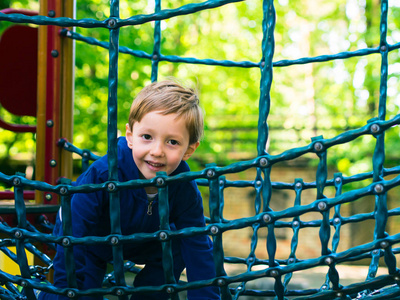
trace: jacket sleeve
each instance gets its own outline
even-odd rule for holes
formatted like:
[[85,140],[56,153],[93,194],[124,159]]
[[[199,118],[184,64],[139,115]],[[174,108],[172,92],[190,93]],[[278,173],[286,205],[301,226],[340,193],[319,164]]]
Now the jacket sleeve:
[[[215,266],[213,258],[213,248],[211,239],[206,235],[199,235],[199,236],[184,238],[181,241],[181,252],[185,262],[188,280],[189,282],[193,281],[210,279],[216,276]],[[180,208],[176,209],[180,212],[173,221],[177,229],[180,229],[190,227],[205,227],[205,221],[202,200],[200,193],[195,185],[191,185],[192,188],[182,193],[179,197],[179,201],[174,204]],[[212,300],[220,299],[219,292],[219,288],[214,286],[211,286],[200,289],[188,290],[188,300]]]
[[[78,193],[73,195],[71,201],[72,233],[73,237],[78,237],[91,236],[95,235],[95,229],[99,221],[103,199],[103,195],[102,191],[87,193]],[[87,247],[83,245],[75,245],[73,248],[74,259],[75,263],[77,284],[79,289],[92,288],[96,286],[87,286],[85,279],[85,273],[89,270],[85,270],[88,264]],[[54,286],[62,288],[67,287],[67,277],[65,265],[64,249],[61,245],[57,245],[57,252],[53,261],[54,265]],[[78,178],[76,185],[95,183],[99,183],[102,181],[96,169],[90,168]],[[62,209],[60,208],[53,234],[57,236],[63,236]],[[62,296],[57,299],[64,299]],[[98,287],[101,287],[101,282]]]

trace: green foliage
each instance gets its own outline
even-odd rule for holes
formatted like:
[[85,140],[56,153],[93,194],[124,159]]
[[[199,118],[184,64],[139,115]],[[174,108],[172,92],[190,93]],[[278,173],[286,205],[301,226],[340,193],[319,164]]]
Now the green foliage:
[[[271,88],[271,110],[267,121],[270,129],[268,153],[277,154],[294,147],[307,146],[312,137],[322,135],[326,138],[331,138],[347,130],[365,125],[367,120],[378,116],[380,72],[380,55],[375,55],[328,62],[274,68],[273,84]],[[160,62],[159,67],[159,80],[172,76],[198,88],[202,105],[206,114],[205,136],[192,161],[200,168],[204,163],[215,162],[220,166],[238,160],[256,157],[260,69],[256,68],[245,69]],[[275,4],[277,16],[274,61],[316,56],[379,46],[379,31],[380,13],[378,0],[368,0],[364,2],[338,0],[300,1],[278,0]],[[262,9],[260,1],[245,1],[185,16],[176,17],[161,22],[162,33],[161,54],[207,59],[259,62],[262,56]],[[107,144],[108,50],[76,41],[76,55],[74,129],[74,142],[78,147],[91,149],[101,155],[107,152]],[[118,128],[123,136],[131,103],[136,94],[151,80],[151,61],[120,53],[118,71]],[[347,175],[370,170],[375,138],[368,136],[330,150],[328,158],[330,165]],[[153,50],[153,23],[120,29],[120,45],[152,54]],[[400,102],[398,76],[400,71],[399,54],[398,50],[389,53],[390,68],[388,82],[387,119],[398,113]],[[92,18],[102,21],[109,16],[109,2],[104,0],[77,1],[77,18]],[[121,2],[120,14],[122,19],[139,14],[149,14],[154,12],[154,4],[150,1]],[[389,8],[388,42],[393,44],[400,41],[400,8],[393,4]],[[77,33],[104,41],[109,41],[108,29],[94,29],[76,28]],[[399,130],[395,127],[386,133],[387,149],[399,146]],[[176,8],[190,1],[162,1],[162,8]],[[396,160],[388,150],[387,163],[390,167]],[[1,131],[0,144],[7,145],[5,135]],[[23,1],[14,1],[12,5],[21,6]],[[8,155],[1,147],[0,157]]]

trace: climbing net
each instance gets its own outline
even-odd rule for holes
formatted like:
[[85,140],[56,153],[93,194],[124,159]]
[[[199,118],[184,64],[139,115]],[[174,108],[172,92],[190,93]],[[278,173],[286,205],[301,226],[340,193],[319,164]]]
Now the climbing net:
[[[386,231],[387,218],[400,215],[400,208],[388,209],[386,192],[400,186],[400,167],[384,168],[385,150],[385,132],[400,123],[400,114],[386,121],[386,105],[388,65],[388,52],[400,48],[400,44],[389,44],[386,39],[387,27],[388,0],[381,0],[380,43],[379,47],[316,57],[273,62],[274,45],[275,11],[273,0],[265,0],[263,4],[263,23],[262,58],[258,63],[194,59],[161,55],[161,20],[217,7],[236,1],[222,0],[211,0],[203,3],[189,4],[176,9],[162,10],[160,1],[156,0],[155,13],[119,19],[119,0],[111,0],[110,18],[103,21],[88,19],[51,18],[44,16],[26,16],[20,14],[0,15],[0,19],[18,23],[31,23],[41,25],[55,25],[65,27],[108,28],[110,32],[110,43],[103,42],[66,30],[61,31],[64,36],[109,49],[110,66],[109,71],[108,128],[109,181],[103,184],[72,186],[68,180],[56,185],[28,180],[19,174],[13,175],[0,174],[0,180],[14,187],[15,195],[15,210],[19,224],[16,228],[0,223],[0,231],[9,237],[0,240],[0,250],[19,264],[21,276],[9,274],[6,270],[0,270],[0,279],[4,286],[0,290],[0,298],[5,299],[34,299],[33,288],[72,298],[88,295],[114,295],[124,299],[133,293],[163,291],[170,293],[172,299],[179,299],[179,294],[189,289],[213,285],[220,287],[222,299],[238,299],[242,296],[275,297],[279,299],[400,299],[400,276],[395,257],[399,252],[400,234],[389,235]],[[202,171],[186,173],[170,177],[161,175],[150,180],[118,181],[116,160],[117,128],[117,59],[120,52],[152,60],[152,81],[157,80],[158,62],[163,61],[241,67],[258,67],[261,72],[257,150],[258,156],[252,160],[237,162],[224,167],[209,164]],[[290,149],[277,155],[266,154],[265,147],[269,136],[268,117],[271,103],[270,90],[274,66],[285,66],[327,61],[374,54],[381,54],[381,80],[378,117],[368,121],[365,126],[342,133],[331,139],[316,136],[307,146]],[[72,194],[104,190],[114,197],[112,211],[119,210],[118,190],[141,187],[145,184],[156,186],[159,190],[161,231],[153,233],[139,233],[126,236],[121,235],[118,214],[110,214],[112,232],[109,236],[76,238],[72,236],[70,203]],[[171,264],[164,264],[166,282],[163,286],[137,288],[125,284],[125,271],[135,272],[134,263],[122,261],[122,247],[124,243],[158,240],[165,245],[163,257],[171,257],[171,240],[200,234],[212,236],[214,244],[214,255],[216,267],[216,278],[195,282],[175,282]],[[210,187],[209,205],[210,217],[205,228],[187,228],[175,231],[168,230],[168,197],[166,192],[169,184],[194,179],[201,185]],[[110,244],[113,248],[113,272],[106,277],[104,287],[86,291],[78,290],[74,276],[73,246],[78,244]],[[359,174],[347,177],[337,172],[333,178],[328,178],[327,151],[332,147],[352,141],[364,135],[372,135],[376,140],[372,172]],[[61,197],[64,236],[57,237],[39,232],[27,220],[23,192],[25,188],[56,193]],[[319,161],[314,182],[308,183],[298,178],[293,183],[272,182],[270,175],[274,164],[295,159],[308,154],[315,154]],[[60,289],[31,278],[39,278],[51,269],[51,260],[35,248],[36,241],[50,245],[59,244],[64,246],[69,288]],[[229,187],[253,187],[255,192],[254,203],[255,213],[252,217],[228,220],[223,217],[224,205],[224,190]],[[153,53],[149,54],[119,46],[119,28],[155,21],[155,40]],[[373,241],[338,252],[341,229],[344,225],[365,220],[373,220],[375,224]],[[244,228],[252,228],[250,251],[246,258],[224,256],[223,233]],[[316,289],[293,290],[288,287],[293,275],[318,266],[324,266],[328,269],[326,280]],[[300,231],[310,227],[319,227],[320,256],[300,260],[296,255]],[[341,283],[337,265],[369,258],[370,263],[368,275],[364,281],[346,286]],[[375,196],[375,207],[374,212],[343,217],[341,213],[341,204],[353,203],[367,196]],[[277,259],[277,244],[276,231],[279,227],[293,229],[290,255],[285,259]],[[270,207],[273,189],[284,189],[292,192],[295,199],[293,207],[274,212]],[[82,156],[84,168],[97,157],[89,151],[79,149],[67,141],[62,139],[59,144],[64,150],[74,152]],[[255,253],[261,227],[267,229],[266,251],[269,259],[258,259]],[[224,175],[242,172],[252,168],[258,170],[253,181],[228,181]],[[274,282],[274,288],[270,290],[250,289],[248,283],[261,278],[271,278]],[[342,193],[343,185],[372,178],[372,183],[361,188]],[[226,275],[226,264],[243,264],[247,270],[233,276]],[[33,253],[41,259],[46,267],[28,265],[25,249]],[[302,192],[308,189],[316,190],[316,199],[308,204],[302,204]],[[320,217],[311,221],[302,220],[302,216],[312,212],[318,212]],[[327,197],[323,190],[329,186],[334,187],[336,191],[334,197]],[[376,276],[379,265],[388,270],[385,275]],[[22,295],[14,284],[24,288],[26,297]],[[16,246],[16,254],[9,250],[10,246]],[[332,248],[328,246],[333,231]]]

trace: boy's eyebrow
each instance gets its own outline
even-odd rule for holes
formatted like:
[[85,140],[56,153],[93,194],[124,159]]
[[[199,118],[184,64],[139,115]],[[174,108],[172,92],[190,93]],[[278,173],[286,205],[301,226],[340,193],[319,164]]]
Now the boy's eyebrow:
[[181,136],[170,136],[169,139],[179,140],[183,140],[183,137]]
[[167,135],[168,138],[172,138],[183,139],[184,136],[182,134],[176,133],[172,133]]

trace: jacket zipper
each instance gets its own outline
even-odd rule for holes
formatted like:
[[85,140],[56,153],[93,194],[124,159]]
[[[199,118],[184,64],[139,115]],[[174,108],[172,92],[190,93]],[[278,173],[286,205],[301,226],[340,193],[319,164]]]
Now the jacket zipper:
[[152,214],[152,209],[153,201],[155,200],[150,200],[148,204],[147,211],[147,215],[151,216]]

